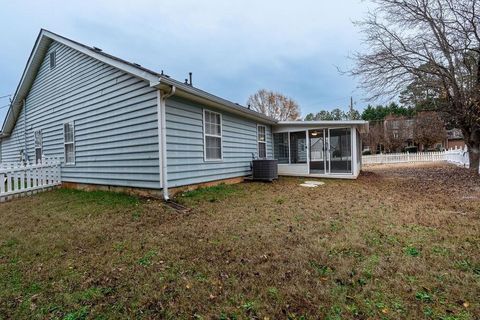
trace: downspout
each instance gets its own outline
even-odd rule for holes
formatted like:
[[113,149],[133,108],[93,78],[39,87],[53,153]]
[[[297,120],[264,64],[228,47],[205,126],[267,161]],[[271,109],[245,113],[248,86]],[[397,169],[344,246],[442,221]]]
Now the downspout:
[[23,99],[23,103],[24,117],[23,116],[24,124],[24,159],[25,163],[29,163],[28,157],[27,142],[27,116],[26,101],[27,100]]
[[163,93],[159,88],[157,91],[157,112],[158,116],[159,138],[159,152],[160,172],[160,176],[162,184],[163,192],[163,197],[165,201],[169,201],[168,185],[167,164],[167,153],[166,130],[166,99],[174,95],[176,90],[176,86],[171,86],[171,90],[167,93]]

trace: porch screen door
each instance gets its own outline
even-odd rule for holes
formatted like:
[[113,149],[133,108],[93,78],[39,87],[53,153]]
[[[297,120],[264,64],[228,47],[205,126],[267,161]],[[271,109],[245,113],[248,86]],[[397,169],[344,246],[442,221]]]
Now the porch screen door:
[[322,174],[326,174],[327,164],[327,156],[326,152],[327,148],[327,138],[325,134],[325,129],[319,129],[317,130],[309,130],[310,152],[310,173]]
[[351,138],[351,128],[343,128],[341,129],[329,129],[329,151],[330,173],[352,173],[352,161]]

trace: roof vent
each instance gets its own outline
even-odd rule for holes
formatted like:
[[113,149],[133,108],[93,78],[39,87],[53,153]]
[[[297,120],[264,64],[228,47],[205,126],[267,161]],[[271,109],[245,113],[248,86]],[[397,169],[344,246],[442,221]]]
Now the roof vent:
[[50,66],[50,70],[54,69],[56,65],[56,52],[55,50],[51,52],[50,51],[49,58]]
[[95,51],[102,52],[102,49],[99,48],[94,46],[93,48]]
[[141,65],[137,63],[133,62],[133,66],[134,65],[138,67],[141,67]]

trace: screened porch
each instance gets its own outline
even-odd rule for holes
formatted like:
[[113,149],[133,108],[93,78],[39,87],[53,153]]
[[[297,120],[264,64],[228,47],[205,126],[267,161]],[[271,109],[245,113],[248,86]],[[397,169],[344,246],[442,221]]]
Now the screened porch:
[[353,124],[351,122],[333,121],[328,123],[329,126],[321,125],[317,122],[302,122],[280,123],[273,129],[273,138],[274,158],[278,160],[278,167],[280,175],[323,177],[350,178],[354,178],[359,174],[361,163],[361,151],[360,130],[364,123],[363,121]]

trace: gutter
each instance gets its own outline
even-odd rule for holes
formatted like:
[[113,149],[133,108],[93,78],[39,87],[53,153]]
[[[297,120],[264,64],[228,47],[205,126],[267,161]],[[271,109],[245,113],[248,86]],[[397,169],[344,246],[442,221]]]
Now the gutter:
[[192,99],[202,104],[208,104],[225,111],[245,117],[265,124],[274,125],[278,123],[278,121],[272,118],[242,106],[199,89],[188,84],[185,84],[169,77],[162,76],[159,80],[159,82],[151,85],[152,86],[162,83],[164,85],[173,86],[177,87],[179,91],[177,95],[182,97],[188,94],[190,99]]
[[157,112],[158,118],[159,140],[159,155],[160,175],[160,179],[163,192],[163,197],[165,201],[169,201],[168,183],[167,164],[167,154],[166,131],[166,99],[174,95],[176,91],[176,86],[172,85],[169,92],[167,93],[162,92],[160,89],[157,89]]

